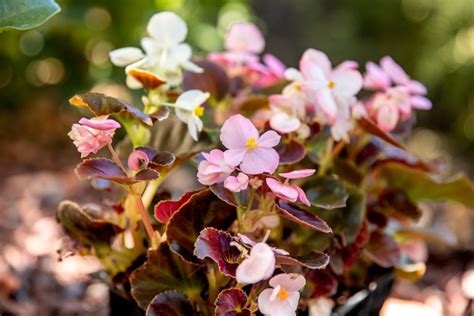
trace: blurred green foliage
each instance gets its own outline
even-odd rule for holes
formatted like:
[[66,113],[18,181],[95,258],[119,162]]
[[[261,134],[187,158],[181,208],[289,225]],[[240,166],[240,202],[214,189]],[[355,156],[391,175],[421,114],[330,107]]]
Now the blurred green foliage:
[[288,65],[295,66],[303,51],[309,46],[325,51],[335,63],[349,58],[364,63],[369,60],[378,61],[383,55],[391,55],[416,79],[426,84],[434,107],[430,112],[418,111],[419,124],[443,132],[460,154],[474,157],[474,6],[472,0],[339,0],[146,0],[136,1],[114,0],[63,0],[58,2],[63,11],[37,29],[26,31],[12,31],[0,34],[0,104],[2,111],[15,112],[26,108],[40,98],[48,100],[54,104],[64,104],[71,95],[88,90],[100,82],[124,83],[123,69],[112,66],[108,59],[108,51],[123,46],[138,46],[148,20],[156,11],[171,10],[177,12],[189,23],[188,40],[198,54],[221,49],[224,32],[230,23],[237,20],[252,20],[263,29],[267,39],[267,51],[274,53]]

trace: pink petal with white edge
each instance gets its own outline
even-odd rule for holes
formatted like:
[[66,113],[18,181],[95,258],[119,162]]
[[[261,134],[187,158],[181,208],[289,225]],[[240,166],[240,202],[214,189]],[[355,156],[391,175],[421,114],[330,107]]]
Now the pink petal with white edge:
[[273,178],[266,178],[266,182],[271,191],[278,197],[284,200],[291,202],[296,202],[298,198],[299,194],[298,190],[294,188],[294,186],[287,184],[282,183],[279,181]]
[[121,125],[116,121],[112,119],[92,118],[94,119],[81,118],[79,121],[80,124],[99,130],[103,131],[110,130],[114,130],[121,127]]
[[378,65],[372,62],[368,62],[366,65],[366,73],[364,77],[364,87],[368,89],[379,90],[384,90],[390,86],[391,82],[389,75]]
[[295,273],[281,273],[271,278],[269,282],[270,286],[274,287],[274,288],[279,285],[288,291],[298,291],[302,289],[303,289],[306,284],[306,281],[303,275]]
[[400,65],[395,62],[390,56],[386,56],[381,59],[380,64],[383,70],[389,75],[393,82],[397,84],[403,85],[408,83],[410,79],[409,78],[409,77]]
[[316,170],[314,169],[300,169],[302,170],[297,170],[285,173],[280,173],[279,175],[285,178],[290,179],[296,179],[308,177],[314,174]]
[[224,152],[224,156],[225,162],[231,166],[238,166],[242,161],[247,152],[247,149],[243,148],[245,149],[231,149],[227,150]]
[[275,146],[280,142],[281,138],[279,134],[274,131],[270,130],[261,135],[257,141],[258,145],[262,147],[269,148],[271,148]]
[[432,104],[430,100],[424,97],[420,96],[411,96],[409,100],[411,106],[416,109],[429,110],[432,108]]
[[301,63],[304,61],[309,61],[316,64],[323,72],[326,76],[330,73],[332,66],[330,61],[328,57],[325,53],[315,49],[307,49],[303,54],[303,55],[300,62],[300,69],[301,67]]
[[300,127],[301,123],[299,119],[293,116],[291,116],[284,112],[278,112],[274,114],[273,114],[269,122],[271,128],[279,132],[284,134],[289,133],[296,131]]
[[232,24],[229,29],[225,39],[225,46],[227,50],[235,52],[246,52],[258,54],[262,52],[265,46],[265,41],[260,31],[256,25],[252,23],[246,23],[238,22]]
[[388,105],[389,106],[384,106],[379,109],[377,115],[377,124],[381,129],[385,131],[389,131],[393,130],[396,126],[398,122],[399,118],[399,113],[398,108],[394,106]]
[[220,139],[226,148],[231,149],[240,149],[245,148],[247,140],[250,138],[255,138],[256,141],[259,136],[258,130],[255,127],[250,120],[239,114],[232,116],[224,122],[220,132]]
[[250,150],[248,150],[244,156],[242,162],[240,166],[241,170],[247,174],[253,175],[260,174],[265,172],[273,174],[277,168],[279,163],[279,156],[277,152],[272,148],[268,148],[260,147]]
[[363,80],[362,76],[358,71],[354,70],[341,70],[332,72],[331,79],[335,84],[332,92],[339,96],[350,97],[356,95],[361,89],[363,84]]
[[314,95],[317,103],[317,105],[321,111],[325,114],[330,124],[334,122],[336,120],[337,116],[337,106],[334,99],[332,94],[329,88],[324,88],[317,91],[316,91]]
[[324,70],[315,63],[309,60],[305,60],[300,62],[300,67],[301,73],[306,81],[305,84],[310,85],[314,89],[318,89],[326,85],[327,81],[328,74],[325,74]]

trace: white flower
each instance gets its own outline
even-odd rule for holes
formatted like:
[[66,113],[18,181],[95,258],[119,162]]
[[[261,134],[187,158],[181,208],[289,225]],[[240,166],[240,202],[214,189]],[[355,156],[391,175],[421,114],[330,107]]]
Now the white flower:
[[198,134],[203,128],[203,124],[200,118],[204,113],[204,107],[201,105],[208,99],[210,95],[209,93],[205,93],[199,90],[189,90],[180,95],[176,101],[174,105],[176,114],[179,119],[183,122],[187,124],[189,132],[193,139],[197,141],[198,139]]
[[275,255],[273,249],[264,242],[259,242],[254,245],[250,251],[248,258],[244,259],[237,268],[236,273],[236,279],[238,283],[247,284],[253,284],[271,277],[274,271],[275,267]]
[[276,316],[291,316],[296,315],[296,311],[300,295],[299,291],[305,286],[306,282],[304,277],[299,274],[283,274],[285,273],[274,276],[269,282],[270,286],[274,289],[269,288],[262,291],[258,298],[258,306],[261,313],[265,315]]
[[141,45],[146,54],[144,54],[140,49],[132,47],[121,48],[110,52],[110,58],[112,63],[117,66],[126,67],[127,76],[127,84],[130,88],[135,89],[143,86],[136,80],[131,79],[130,71],[134,69],[139,69],[148,71],[156,75],[160,78],[164,78],[169,85],[178,85],[182,79],[182,69],[189,70],[195,72],[202,72],[201,68],[191,62],[192,52],[191,48],[188,44],[184,43],[187,33],[187,27],[185,22],[178,16],[171,12],[162,12],[152,16],[147,26],[147,31],[150,37],[146,37],[141,40]]

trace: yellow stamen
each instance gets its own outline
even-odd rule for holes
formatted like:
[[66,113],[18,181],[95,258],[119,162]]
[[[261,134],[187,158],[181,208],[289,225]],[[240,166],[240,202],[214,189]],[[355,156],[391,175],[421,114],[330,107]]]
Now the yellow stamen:
[[334,81],[330,81],[328,84],[329,89],[330,88],[334,88],[335,84],[335,82]]
[[259,146],[255,138],[251,137],[253,138],[248,138],[246,143],[246,147],[250,149],[253,149],[259,147]]
[[198,117],[202,117],[204,113],[204,107],[200,106],[196,107],[194,110],[194,114]]
[[297,82],[294,86],[295,90],[299,92],[303,91],[302,90],[302,85],[298,83]]
[[289,295],[288,291],[286,289],[282,288],[281,288],[278,294],[278,298],[283,301],[287,299]]

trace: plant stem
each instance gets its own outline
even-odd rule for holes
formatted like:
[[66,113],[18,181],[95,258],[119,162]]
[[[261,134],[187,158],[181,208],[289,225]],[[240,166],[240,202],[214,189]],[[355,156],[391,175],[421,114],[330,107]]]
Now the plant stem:
[[118,155],[111,144],[112,143],[108,143],[107,146],[112,156],[113,161],[117,164],[125,171],[127,170],[123,165]]
[[166,178],[166,174],[160,174],[160,178],[150,181],[147,186],[143,193],[142,198],[144,206],[147,209],[151,204],[155,195],[157,190],[161,184]]
[[325,152],[322,158],[321,159],[320,167],[317,174],[321,176],[324,175],[332,162],[332,150],[334,142],[332,138],[328,138],[326,145]]
[[137,193],[136,192],[132,192],[133,195],[135,199],[143,222],[147,233],[151,243],[153,244],[155,233],[148,216],[147,210],[143,203],[141,196]]
[[208,266],[208,269],[206,274],[209,286],[209,301],[214,302],[216,299],[218,294],[218,290],[217,286],[216,277],[214,269],[210,266]]

